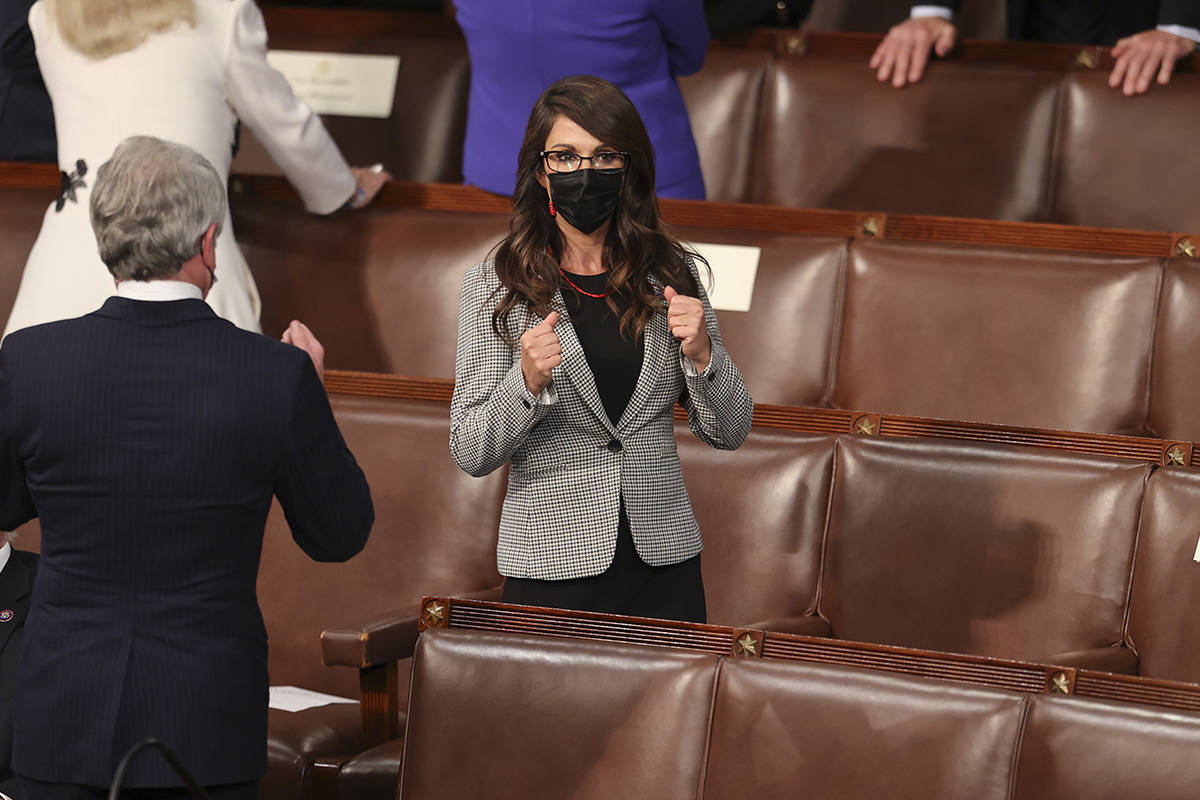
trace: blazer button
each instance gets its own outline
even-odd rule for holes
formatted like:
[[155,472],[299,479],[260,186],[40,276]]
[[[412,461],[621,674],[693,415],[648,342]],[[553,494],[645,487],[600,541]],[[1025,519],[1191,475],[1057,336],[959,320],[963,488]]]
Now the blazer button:
[[622,449],[622,443],[615,439],[612,439],[607,445],[608,450],[613,453],[619,453]]

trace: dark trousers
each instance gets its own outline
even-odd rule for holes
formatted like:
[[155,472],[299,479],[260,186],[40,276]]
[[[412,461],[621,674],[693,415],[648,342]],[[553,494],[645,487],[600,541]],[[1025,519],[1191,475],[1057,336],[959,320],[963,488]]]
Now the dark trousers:
[[506,578],[502,593],[502,601],[508,603],[703,623],[707,618],[699,555],[677,564],[654,567],[645,563],[636,552],[628,519],[622,501],[614,560],[605,572],[592,577],[561,580]]
[[[36,780],[17,774],[19,793],[14,800],[106,800],[109,791],[107,787],[96,787],[67,783],[49,783]],[[129,788],[121,790],[120,797],[124,800],[191,800],[191,794],[183,786],[162,788]],[[204,787],[212,800],[258,800],[258,781]]]

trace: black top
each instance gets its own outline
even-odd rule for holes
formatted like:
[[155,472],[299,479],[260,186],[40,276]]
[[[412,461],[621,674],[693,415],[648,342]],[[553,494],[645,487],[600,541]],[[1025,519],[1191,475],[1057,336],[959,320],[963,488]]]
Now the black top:
[[[643,357],[642,337],[632,341],[623,337],[620,331],[620,316],[629,306],[628,300],[620,295],[611,296],[618,310],[615,314],[605,299],[583,295],[564,280],[562,292],[569,315],[594,377],[598,393],[606,412],[615,427],[633,394],[640,373]],[[607,272],[589,276],[566,272],[566,277],[580,289],[591,294],[603,294],[606,290]]]

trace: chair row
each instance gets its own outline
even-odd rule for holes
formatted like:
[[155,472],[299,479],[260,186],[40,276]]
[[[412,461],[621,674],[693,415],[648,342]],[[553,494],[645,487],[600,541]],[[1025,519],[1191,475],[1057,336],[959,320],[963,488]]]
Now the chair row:
[[772,797],[1019,800],[1137,797],[1176,800],[1193,797],[1200,774],[1193,751],[1200,745],[1200,716],[1055,695],[1032,695],[853,668],[726,657],[677,650],[487,632],[447,630],[422,633],[415,657],[401,800],[473,798],[633,797],[722,799]]
[[[680,226],[676,231],[689,241],[757,248],[758,262],[749,311],[718,311],[725,339],[758,403],[864,411],[1076,431],[1153,436],[1176,441],[1200,441],[1200,384],[1191,356],[1200,349],[1200,265],[1194,259],[1090,254],[999,246],[881,241],[809,234],[718,227],[714,224]],[[460,279],[467,267],[485,257],[507,228],[506,214],[389,205],[369,212],[328,219],[308,216],[291,200],[250,194],[236,197],[234,217],[239,239],[260,286],[264,331],[280,331],[294,317],[307,321],[326,343],[328,364],[336,368],[440,377],[452,376]],[[0,189],[4,246],[0,251],[0,314],[7,312],[47,198],[38,190]]]
[[[689,225],[675,231],[689,241],[760,248],[749,312],[718,311],[723,334],[758,403],[884,412],[1055,429],[1151,436],[1190,441],[1200,439],[1200,384],[1191,356],[1200,349],[1200,267],[1193,259],[1096,255],[997,246],[897,243],[827,236]],[[292,318],[304,319],[325,334],[329,363],[338,368],[441,377],[452,376],[460,279],[467,266],[483,259],[506,232],[505,214],[388,206],[355,218],[324,220],[306,217],[288,200],[251,196],[234,205],[239,239],[260,284],[265,330],[281,329]]]
[[[923,81],[900,92],[878,82],[862,57],[786,53],[759,48],[714,45],[701,72],[680,80],[699,150],[710,200],[1178,231],[1200,231],[1200,212],[1193,201],[1197,167],[1185,157],[1191,148],[1188,132],[1200,124],[1200,75],[1183,74],[1136,101],[1108,88],[1104,70],[1067,70],[955,59],[934,63]],[[267,18],[274,48],[383,53],[401,56],[393,115],[384,120],[331,117],[325,121],[351,161],[384,160],[397,178],[425,181],[460,181],[469,67],[465,43],[452,32],[424,25],[408,34],[382,14],[373,34],[353,35],[333,27],[324,16],[309,11],[302,22],[277,12]],[[264,151],[248,136],[235,172],[276,172]]]
[[[1190,636],[1189,612],[1200,600],[1200,568],[1191,560],[1200,524],[1200,476],[1189,470],[1157,469],[1136,462],[982,442],[880,439],[861,435],[813,435],[756,426],[742,449],[730,454],[705,447],[681,424],[677,430],[680,458],[706,545],[703,564],[710,619],[720,624],[1117,671],[1191,682],[1200,677],[1200,637]],[[333,404],[341,428],[373,487],[378,522],[364,554],[343,565],[310,563],[296,547],[277,508],[269,518],[259,578],[260,601],[270,638],[271,681],[347,696],[386,697],[389,702],[271,713],[270,764],[263,797],[332,797],[313,788],[324,758],[339,773],[378,781],[381,770],[346,764],[346,757],[397,737],[406,717],[409,664],[423,595],[498,596],[495,548],[505,476],[499,472],[477,480],[458,470],[448,456],[446,401],[334,395]],[[401,749],[395,744],[381,777],[395,781]]]
[[[1200,676],[1200,637],[1188,636],[1187,613],[1200,598],[1200,570],[1191,559],[1200,525],[1200,475],[1125,461],[988,443],[808,435],[757,426],[741,450],[730,454],[704,447],[681,424],[677,433],[685,475],[706,545],[703,564],[710,619],[715,623],[1119,671],[1192,682]],[[272,713],[272,782],[291,791],[325,759],[338,773],[347,755],[396,737],[405,722],[409,667],[421,596],[476,592],[496,598],[495,540],[505,480],[499,472],[479,481],[456,469],[446,451],[447,408],[444,401],[333,396],[339,423],[373,486],[378,522],[365,554],[344,565],[311,564],[292,545],[281,516],[271,516],[260,574],[260,597],[271,640],[271,680],[349,696],[387,696],[399,715],[381,720],[379,704]],[[393,780],[400,767],[400,745],[392,745],[381,778]],[[380,781],[382,771],[346,763],[347,775]]]

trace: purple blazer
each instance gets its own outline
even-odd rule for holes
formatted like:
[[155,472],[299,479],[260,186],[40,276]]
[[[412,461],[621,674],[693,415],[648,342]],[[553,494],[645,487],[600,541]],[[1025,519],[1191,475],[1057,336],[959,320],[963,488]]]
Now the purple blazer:
[[458,22],[466,36],[472,68],[464,158],[465,182],[499,194],[513,194],[518,155],[530,111],[545,88],[564,76],[589,73],[609,80],[629,95],[642,117],[656,152],[657,191],[660,196],[704,199],[705,193],[698,154],[676,76],[694,73],[702,67],[709,38],[701,0],[454,0]]

